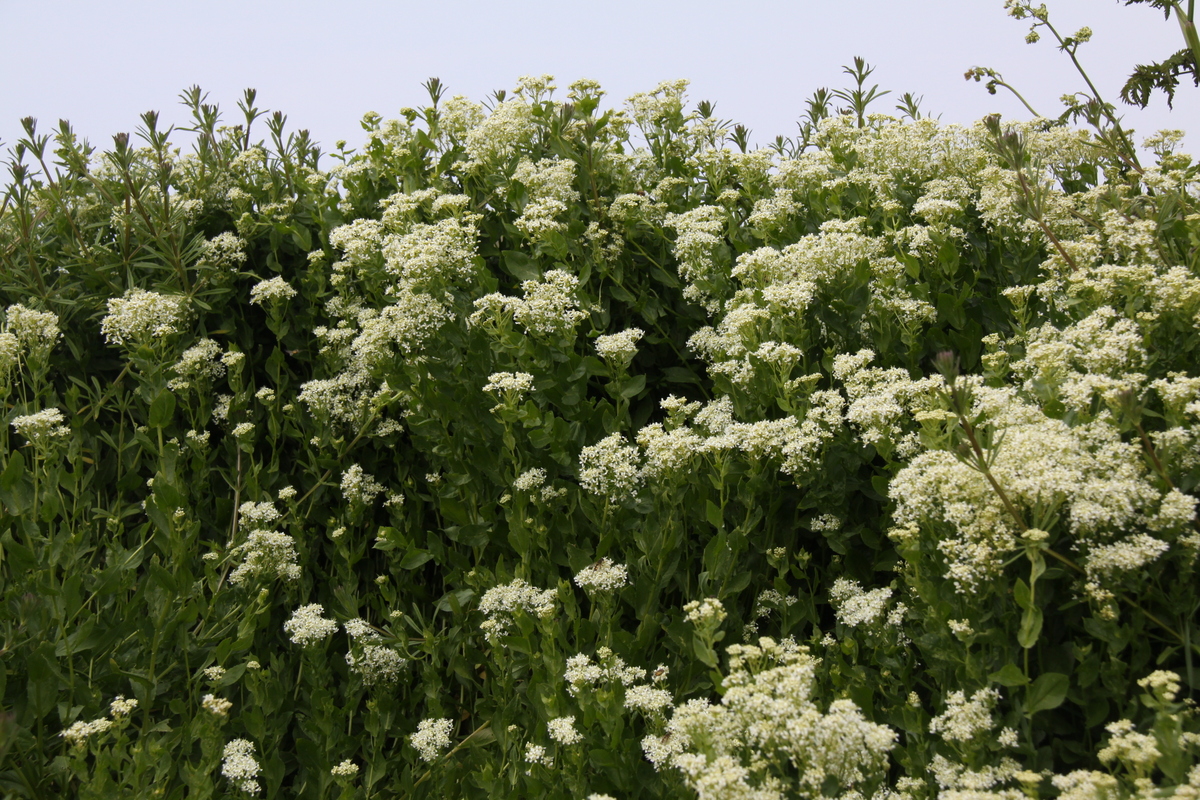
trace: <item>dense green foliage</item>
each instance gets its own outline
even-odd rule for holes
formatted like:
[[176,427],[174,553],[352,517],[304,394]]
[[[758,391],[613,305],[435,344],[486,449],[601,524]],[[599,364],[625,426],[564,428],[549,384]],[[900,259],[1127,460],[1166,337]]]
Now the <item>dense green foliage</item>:
[[195,122],[183,155],[152,114],[107,152],[90,151],[65,125],[46,137],[29,120],[0,207],[0,398],[0,573],[3,583],[0,658],[0,788],[9,797],[676,797],[1121,797],[1173,788],[1196,797],[1197,613],[1195,491],[1200,479],[1200,235],[1196,166],[1162,133],[1144,167],[1123,130],[988,120],[968,128],[868,113],[863,63],[845,115],[813,103],[802,139],[759,151],[674,82],[605,111],[598,85],[580,80],[560,102],[547,78],[526,80],[485,108],[429,83],[430,105],[389,121],[367,116],[365,145],[323,156],[277,114],[262,122],[249,92],[230,128],[195,89],[184,96]]

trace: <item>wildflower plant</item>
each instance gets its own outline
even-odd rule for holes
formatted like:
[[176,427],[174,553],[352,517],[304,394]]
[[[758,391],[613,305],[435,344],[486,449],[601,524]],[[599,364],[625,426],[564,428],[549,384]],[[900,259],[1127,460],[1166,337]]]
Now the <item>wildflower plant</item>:
[[[184,153],[153,112],[104,152],[81,141],[67,123],[43,132],[31,118],[10,156],[0,212],[0,595],[0,783],[11,796],[582,797],[1129,797],[1199,792],[1196,647],[1200,390],[1198,169],[1170,130],[1138,144],[1089,84],[1060,117],[947,125],[925,115],[911,94],[886,115],[866,61],[855,62],[851,88],[813,95],[797,136],[760,149],[675,80],[610,107],[595,81],[575,81],[564,96],[542,75],[479,104],[428,81],[429,101],[390,120],[367,114],[363,142],[326,152],[247,92],[230,120],[195,87],[182,93],[194,138]],[[1008,10],[1081,64],[1089,33],[1059,36],[1045,7],[1010,1]],[[1007,87],[993,69],[972,75]]]

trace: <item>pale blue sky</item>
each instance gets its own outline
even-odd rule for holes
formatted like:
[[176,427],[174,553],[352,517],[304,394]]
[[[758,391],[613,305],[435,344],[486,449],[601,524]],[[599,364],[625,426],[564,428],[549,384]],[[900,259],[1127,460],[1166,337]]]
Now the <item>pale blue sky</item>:
[[[1025,45],[1026,24],[1007,17],[1001,0],[745,0],[739,3],[704,0],[491,0],[309,2],[305,0],[36,0],[0,0],[0,139],[7,149],[20,135],[19,118],[32,114],[47,131],[63,116],[96,145],[109,146],[113,132],[136,129],[141,111],[158,109],[166,122],[187,123],[177,94],[191,84],[199,84],[233,121],[242,88],[256,87],[260,106],[286,112],[290,128],[306,127],[329,150],[335,140],[361,141],[360,117],[369,110],[393,117],[399,108],[423,102],[422,81],[438,75],[453,93],[481,100],[525,74],[552,73],[562,89],[580,76],[599,80],[614,103],[667,79],[689,78],[691,99],[716,101],[718,116],[745,123],[758,144],[793,133],[805,99],[817,88],[847,85],[840,68],[859,54],[877,67],[873,79],[892,92],[875,109],[888,112],[906,90],[924,96],[924,108],[946,121],[966,123],[993,111],[1021,119],[1029,116],[1011,95],[988,96],[982,85],[964,81],[962,73],[975,64],[1000,70],[1046,116],[1060,113],[1059,95],[1084,87],[1068,61],[1049,41]],[[1133,63],[1156,60],[1182,47],[1177,26],[1147,6],[1126,7],[1116,0],[1048,0],[1052,21],[1067,35],[1086,23],[1096,34],[1079,52],[1098,86],[1113,102]],[[1163,127],[1200,129],[1200,90],[1182,85],[1172,113],[1158,96],[1147,113],[1126,109],[1126,122],[1144,135]]]

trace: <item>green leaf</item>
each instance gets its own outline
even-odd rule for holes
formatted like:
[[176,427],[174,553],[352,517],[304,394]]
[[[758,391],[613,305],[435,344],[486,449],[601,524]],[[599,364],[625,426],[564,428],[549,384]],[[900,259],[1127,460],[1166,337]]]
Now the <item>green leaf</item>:
[[718,659],[714,650],[697,634],[695,634],[692,641],[693,647],[693,652],[700,661],[711,668],[716,668],[718,664]]
[[1043,625],[1043,615],[1041,609],[1036,607],[1032,607],[1027,609],[1023,616],[1018,634],[1018,642],[1022,647],[1027,649],[1033,647],[1040,635]]
[[538,280],[541,276],[541,272],[534,261],[526,254],[519,251],[505,251],[501,254],[503,269],[518,280]]
[[1031,563],[1031,585],[1046,572],[1046,565],[1045,560],[1040,552],[1036,552],[1030,557]]
[[645,388],[646,382],[646,374],[639,374],[630,378],[621,389],[620,394],[623,399],[630,399],[636,396]]
[[401,569],[412,570],[418,568],[429,561],[433,558],[433,554],[424,550],[417,549],[408,553],[400,563]]
[[173,417],[176,404],[176,399],[173,393],[168,390],[162,390],[150,406],[148,422],[149,426],[155,428],[163,428],[170,422]]
[[1069,687],[1069,677],[1064,674],[1051,672],[1043,674],[1036,679],[1029,688],[1026,696],[1025,713],[1031,715],[1039,711],[1055,709],[1064,701]]
[[48,714],[53,708],[57,699],[59,683],[52,645],[44,640],[41,645],[28,656],[25,664],[27,671],[27,695],[30,709],[36,719]]
[[668,383],[693,383],[699,385],[703,385],[701,380],[694,370],[685,367],[673,366],[662,370],[664,378]]
[[0,475],[0,498],[9,508],[9,512],[15,516],[22,514],[31,507],[33,501],[32,482],[26,479],[26,471],[23,456],[19,451],[12,451],[5,469]]
[[1014,599],[1018,606],[1024,609],[1028,609],[1031,604],[1031,591],[1029,585],[1025,583],[1022,579],[1017,579],[1013,589],[1013,593]]
[[709,523],[719,530],[724,529],[724,520],[721,508],[709,499],[706,504],[706,518]]
[[1008,687],[1021,686],[1029,684],[1029,679],[1019,667],[1015,664],[1009,663],[999,670],[988,675],[989,681]]
[[291,227],[292,236],[293,240],[299,249],[306,252],[312,249],[312,239],[309,230],[303,224],[298,224]]

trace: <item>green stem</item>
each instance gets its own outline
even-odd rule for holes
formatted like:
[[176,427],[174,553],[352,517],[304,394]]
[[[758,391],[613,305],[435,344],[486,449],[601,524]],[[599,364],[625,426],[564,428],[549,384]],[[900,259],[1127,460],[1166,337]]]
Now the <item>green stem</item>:
[[[1037,216],[1033,219],[1039,227],[1051,242],[1060,255],[1073,271],[1078,271],[1078,265],[1065,249],[1058,238],[1044,221],[1039,209]],[[1016,174],[1025,198],[1031,209],[1035,208],[1033,194],[1021,169],[1017,169]]]
[[1170,0],[1171,5],[1177,16],[1184,39],[1192,53],[1196,65],[1200,70],[1200,39],[1194,21],[1194,0],[1189,0],[1188,11],[1185,15],[1176,0]]

